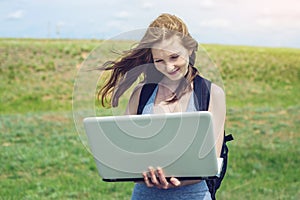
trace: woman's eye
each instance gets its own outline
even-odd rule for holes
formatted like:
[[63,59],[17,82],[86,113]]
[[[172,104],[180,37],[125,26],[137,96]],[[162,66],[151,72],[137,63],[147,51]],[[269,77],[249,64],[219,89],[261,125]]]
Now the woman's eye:
[[153,62],[158,63],[162,62],[162,60],[156,60]]
[[176,59],[180,56],[178,55],[173,55],[172,54],[171,59]]

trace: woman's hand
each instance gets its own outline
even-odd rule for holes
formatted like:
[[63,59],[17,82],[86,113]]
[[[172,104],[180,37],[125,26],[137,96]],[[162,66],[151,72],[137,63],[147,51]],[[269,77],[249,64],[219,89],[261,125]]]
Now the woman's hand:
[[181,183],[177,178],[173,177],[171,177],[169,181],[166,178],[162,169],[163,168],[158,167],[156,170],[152,167],[149,167],[149,171],[143,173],[143,176],[145,184],[149,187],[156,187],[162,189],[167,189],[180,186],[181,184]]

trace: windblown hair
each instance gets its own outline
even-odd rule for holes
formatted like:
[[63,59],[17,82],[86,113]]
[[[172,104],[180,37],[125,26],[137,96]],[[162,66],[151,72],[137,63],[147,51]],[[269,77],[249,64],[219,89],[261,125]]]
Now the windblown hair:
[[181,41],[183,46],[188,50],[192,50],[192,54],[189,58],[189,64],[187,73],[180,83],[178,87],[175,91],[172,98],[169,102],[175,101],[181,97],[185,93],[191,89],[190,86],[194,78],[198,73],[197,69],[194,66],[196,54],[195,53],[198,47],[197,41],[192,38],[189,33],[186,24],[176,16],[168,14],[162,14],[151,23],[147,29],[143,37],[136,47],[124,52],[120,59],[115,61],[108,61],[99,69],[112,72],[109,78],[103,87],[98,92],[98,98],[101,102],[103,106],[110,105],[114,107],[118,106],[118,101],[121,95],[142,75],[144,76],[142,83],[146,84],[149,83],[157,83],[165,76],[155,68],[152,56],[151,49],[154,44],[170,38],[176,35]]

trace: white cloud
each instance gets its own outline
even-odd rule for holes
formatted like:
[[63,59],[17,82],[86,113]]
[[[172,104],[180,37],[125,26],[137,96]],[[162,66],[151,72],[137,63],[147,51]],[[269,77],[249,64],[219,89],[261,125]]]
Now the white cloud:
[[201,7],[206,8],[212,8],[216,6],[215,2],[212,0],[204,0],[199,2]]
[[272,27],[274,24],[274,22],[271,18],[267,17],[265,18],[261,18],[257,19],[257,24],[263,27]]
[[153,2],[149,1],[145,2],[143,2],[141,7],[144,9],[150,9],[154,7],[154,6]]
[[118,12],[115,16],[117,17],[115,18],[121,19],[125,19],[129,17],[130,15],[131,14],[127,11],[122,11]]
[[17,10],[13,12],[8,14],[6,18],[9,19],[18,20],[23,18],[24,16],[24,11],[22,10]]
[[256,18],[256,24],[262,27],[277,29],[279,30],[286,29],[299,29],[300,27],[300,12],[297,12],[291,8],[287,9],[287,8],[283,6],[281,10],[267,9],[262,10]]
[[211,19],[209,20],[205,20],[201,21],[199,25],[204,27],[217,28],[225,28],[230,26],[230,21],[229,21],[225,19]]

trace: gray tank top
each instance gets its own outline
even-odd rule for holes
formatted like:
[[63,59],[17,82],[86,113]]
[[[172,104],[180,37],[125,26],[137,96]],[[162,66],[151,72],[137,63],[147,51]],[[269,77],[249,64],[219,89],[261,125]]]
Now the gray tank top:
[[[158,87],[157,85],[149,99],[144,107],[142,114],[153,114],[153,109],[155,98],[157,94],[158,88]],[[194,92],[192,92],[191,99],[190,97],[189,102],[186,112],[192,112],[197,111],[195,106],[194,103]]]

